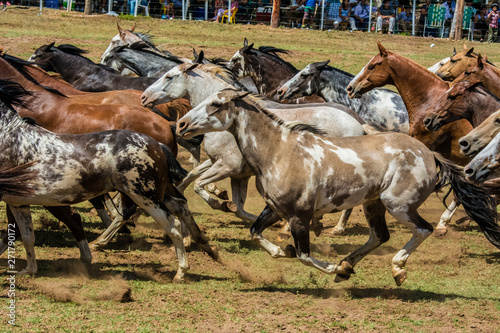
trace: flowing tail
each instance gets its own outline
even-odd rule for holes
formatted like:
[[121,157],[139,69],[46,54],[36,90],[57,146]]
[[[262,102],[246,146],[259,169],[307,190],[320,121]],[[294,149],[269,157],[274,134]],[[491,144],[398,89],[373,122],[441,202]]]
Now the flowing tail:
[[3,195],[24,196],[28,196],[32,194],[36,190],[32,187],[31,182],[36,176],[37,172],[30,169],[34,162],[30,162],[22,165],[17,166],[7,169],[0,169],[0,199]]
[[170,180],[174,184],[181,181],[187,176],[188,172],[188,171],[184,169],[176,159],[170,150],[166,145],[160,143],[161,146],[167,159],[168,164],[168,168]]
[[[496,201],[484,187],[469,182],[465,177],[461,169],[451,162],[445,159],[438,154],[434,152],[435,161],[439,169],[438,173],[439,179],[435,191],[449,184],[453,192],[459,203],[462,204],[466,212],[479,226],[486,238],[496,247],[500,249],[500,226],[498,223],[499,218],[496,209]],[[444,201],[449,194],[449,191],[443,200]]]

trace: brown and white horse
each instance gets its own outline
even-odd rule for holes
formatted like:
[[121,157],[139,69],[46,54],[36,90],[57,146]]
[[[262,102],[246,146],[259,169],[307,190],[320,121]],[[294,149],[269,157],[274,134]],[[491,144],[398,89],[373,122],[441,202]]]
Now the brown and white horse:
[[[406,279],[405,265],[409,255],[432,233],[433,227],[418,214],[417,208],[437,189],[448,182],[468,213],[476,219],[487,237],[496,247],[500,248],[500,233],[494,201],[485,190],[468,182],[458,168],[431,151],[419,141],[404,134],[388,133],[356,137],[328,138],[314,134],[317,130],[311,126],[303,125],[288,126],[279,118],[259,105],[249,93],[230,89],[224,89],[208,98],[177,122],[177,134],[188,137],[212,131],[227,131],[233,135],[244,158],[256,176],[257,189],[267,203],[267,207],[252,226],[250,231],[254,240],[275,258],[297,256],[302,263],[329,274],[337,274],[336,282],[350,277],[357,262],[390,238],[385,218],[386,211],[411,230],[414,236],[392,259],[392,274],[398,286]],[[354,207],[363,204],[365,213],[370,229],[370,236],[368,242],[343,259],[339,265],[321,261],[312,257],[310,251],[309,226],[312,219],[328,213]],[[289,221],[295,247],[290,245],[285,251],[270,242],[262,236],[262,232],[279,218]]]

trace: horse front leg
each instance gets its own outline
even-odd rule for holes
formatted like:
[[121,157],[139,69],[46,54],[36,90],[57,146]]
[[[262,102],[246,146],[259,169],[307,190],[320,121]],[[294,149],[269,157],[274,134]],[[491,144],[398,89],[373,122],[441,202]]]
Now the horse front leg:
[[18,273],[19,275],[30,274],[36,274],[37,270],[37,266],[35,253],[34,246],[35,238],[31,215],[30,208],[29,206],[11,206],[11,211],[15,219],[20,231],[24,247],[25,247],[27,259],[27,266],[25,269]]
[[192,170],[188,174],[182,181],[181,183],[176,186],[177,190],[181,192],[182,194],[189,185],[190,184],[197,179],[213,165],[212,161],[209,159],[204,162],[196,167]]
[[252,241],[258,244],[262,247],[274,258],[286,257],[290,257],[290,254],[288,255],[278,246],[272,243],[268,240],[262,236],[262,232],[267,228],[281,219],[269,206],[266,206],[257,219],[255,223],[251,226],[250,230]]

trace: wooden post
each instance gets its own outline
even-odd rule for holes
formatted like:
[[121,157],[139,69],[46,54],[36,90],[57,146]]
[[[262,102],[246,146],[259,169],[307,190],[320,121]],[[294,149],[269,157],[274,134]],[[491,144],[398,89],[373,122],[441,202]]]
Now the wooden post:
[[92,0],[85,0],[84,14],[87,15],[91,15],[92,13]]
[[464,5],[464,0],[457,0],[456,5],[455,11],[452,24],[450,30],[449,40],[461,40],[463,23]]
[[281,0],[273,0],[273,8],[270,26],[272,28],[278,28],[280,19],[280,14]]

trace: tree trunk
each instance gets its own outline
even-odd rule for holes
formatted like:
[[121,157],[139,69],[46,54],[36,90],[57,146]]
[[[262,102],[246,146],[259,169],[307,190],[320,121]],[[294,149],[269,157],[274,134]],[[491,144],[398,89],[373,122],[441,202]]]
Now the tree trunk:
[[452,40],[461,40],[463,23],[464,4],[464,0],[457,0],[456,5],[455,11],[450,31],[449,39]]
[[91,0],[85,0],[85,4],[84,13],[86,15],[91,15],[92,13],[92,5],[93,1]]
[[270,26],[272,28],[278,28],[280,19],[280,14],[281,0],[274,0],[273,3],[273,8]]

